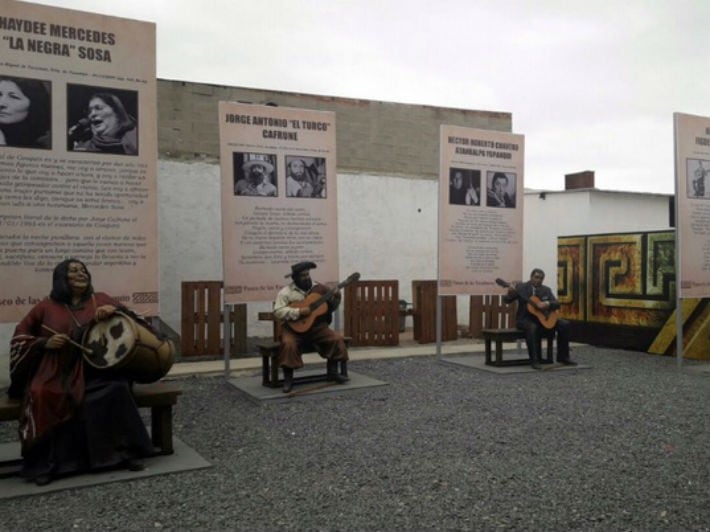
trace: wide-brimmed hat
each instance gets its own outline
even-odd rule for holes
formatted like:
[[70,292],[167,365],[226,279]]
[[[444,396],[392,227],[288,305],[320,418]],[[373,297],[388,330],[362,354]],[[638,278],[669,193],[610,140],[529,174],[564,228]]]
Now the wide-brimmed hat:
[[304,261],[295,264],[291,266],[291,272],[284,277],[294,277],[303,272],[304,271],[314,269],[317,267],[316,264],[310,261]]
[[295,158],[290,158],[288,161],[288,166],[290,167],[291,164],[297,161],[301,163],[305,169],[306,168],[308,167],[305,160],[299,157],[293,157]]
[[269,161],[266,155],[256,154],[245,154],[245,159],[242,167],[245,173],[249,171],[253,165],[260,165],[264,167],[267,173],[273,173],[274,167]]

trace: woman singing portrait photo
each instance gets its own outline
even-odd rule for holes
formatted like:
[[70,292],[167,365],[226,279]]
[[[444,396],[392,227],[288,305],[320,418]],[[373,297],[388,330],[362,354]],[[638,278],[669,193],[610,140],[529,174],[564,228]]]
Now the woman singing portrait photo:
[[68,110],[67,149],[76,152],[82,151],[132,155],[138,155],[138,135],[137,126],[138,92],[132,91],[75,85],[67,85]]

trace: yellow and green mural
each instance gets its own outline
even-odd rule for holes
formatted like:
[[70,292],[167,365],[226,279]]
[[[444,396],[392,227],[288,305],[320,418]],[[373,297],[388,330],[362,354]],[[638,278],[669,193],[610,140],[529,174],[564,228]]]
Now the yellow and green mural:
[[[675,355],[676,323],[675,311],[676,295],[674,257],[675,253],[675,231],[670,231],[571,236],[558,237],[558,293],[561,305],[560,315],[572,322],[572,340],[598,345],[647,351],[651,353]],[[707,299],[682,300],[684,357],[697,359],[710,359],[710,306]]]

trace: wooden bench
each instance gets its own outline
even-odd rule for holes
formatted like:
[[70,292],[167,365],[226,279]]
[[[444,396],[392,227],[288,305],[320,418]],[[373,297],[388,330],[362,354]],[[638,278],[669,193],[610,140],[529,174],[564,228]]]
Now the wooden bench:
[[[531,364],[529,356],[522,358],[503,360],[503,342],[521,341],[525,339],[525,332],[516,328],[507,328],[505,329],[482,329],[481,334],[485,341],[485,364],[498,367]],[[546,357],[543,358],[542,362],[547,363],[553,363],[554,360],[553,355],[554,335],[543,337],[547,339],[547,344]],[[492,342],[495,342],[495,360],[492,355]]]
[[[279,375],[278,357],[281,344],[278,340],[281,326],[279,320],[275,320],[271,312],[260,312],[258,315],[259,320],[273,322],[273,340],[269,341],[261,341],[256,344],[262,359],[262,385],[271,388],[278,388],[283,386],[283,380]],[[294,385],[312,382],[320,382],[327,379],[327,373],[312,375],[306,375],[298,376],[294,371],[293,383]],[[339,361],[338,367],[340,375],[347,377],[348,375],[347,361]],[[304,353],[316,351],[311,347],[305,347]],[[346,346],[350,346],[351,338],[344,337]]]
[[[173,442],[172,408],[177,402],[178,397],[183,391],[176,385],[164,382],[158,382],[149,384],[137,384],[132,387],[133,395],[138,408],[151,408],[151,435],[156,455],[168,455],[174,453]],[[4,392],[0,397],[0,422],[9,421],[15,421],[19,419],[21,405],[20,400],[9,398]]]

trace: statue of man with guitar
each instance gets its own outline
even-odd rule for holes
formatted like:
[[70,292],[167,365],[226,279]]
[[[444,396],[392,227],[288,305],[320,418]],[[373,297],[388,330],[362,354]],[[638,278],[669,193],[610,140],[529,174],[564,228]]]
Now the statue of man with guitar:
[[314,284],[310,276],[310,270],[315,269],[317,265],[309,260],[292,265],[290,274],[285,277],[291,277],[292,282],[280,290],[274,304],[274,317],[282,322],[280,341],[281,345],[279,357],[279,364],[284,373],[283,393],[288,393],[292,390],[294,369],[303,368],[302,351],[305,346],[315,348],[321,356],[327,360],[327,379],[340,385],[349,379],[337,372],[338,361],[348,361],[347,348],[343,337],[329,327],[332,317],[332,313],[338,306],[341,300],[340,288],[359,279],[359,273],[352,274],[348,279],[332,289],[320,284]]
[[508,303],[518,300],[518,307],[516,321],[516,327],[524,331],[527,349],[534,369],[542,369],[541,360],[541,341],[543,336],[554,336],[557,332],[557,363],[565,365],[577,365],[570,359],[569,350],[569,322],[556,316],[560,305],[552,291],[548,286],[542,284],[544,280],[545,274],[543,270],[536,268],[531,271],[530,281],[515,283],[508,283],[500,279],[496,279],[496,283],[509,289],[503,300]]

